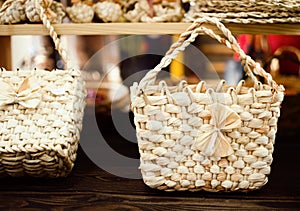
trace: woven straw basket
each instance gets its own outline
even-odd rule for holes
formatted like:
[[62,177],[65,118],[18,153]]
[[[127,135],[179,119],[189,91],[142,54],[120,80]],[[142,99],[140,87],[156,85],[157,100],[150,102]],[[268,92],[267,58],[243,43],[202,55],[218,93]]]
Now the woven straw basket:
[[[269,74],[264,71],[260,66],[244,53],[228,29],[215,18],[201,18],[195,20],[191,25],[170,48],[159,64],[153,69],[149,71],[139,83],[134,83],[131,88],[131,102],[137,134],[140,157],[140,167],[144,182],[150,187],[168,191],[198,190],[215,191],[246,191],[258,189],[267,183],[272,159],[273,146],[277,129],[277,123],[280,112],[280,106],[284,97],[284,87],[276,83]],[[224,44],[239,55],[245,71],[253,82],[252,87],[247,87],[243,80],[236,86],[229,87],[222,80],[216,88],[208,88],[204,81],[194,85],[188,85],[185,81],[181,81],[178,86],[173,87],[169,86],[163,81],[155,83],[157,74],[165,67],[169,65],[179,52],[184,50],[196,38],[199,33],[204,33]],[[204,23],[215,24],[220,31],[225,35],[226,39],[216,34],[211,30],[201,25]],[[262,83],[257,80],[257,75],[262,76],[266,82]]]
[[[68,70],[54,70],[50,71],[42,70],[19,70],[7,71],[1,68],[0,75],[0,85],[1,89],[0,96],[0,175],[22,176],[25,175],[40,177],[60,177],[67,176],[72,169],[76,156],[85,104],[86,89],[80,71],[66,68]],[[60,41],[45,14],[43,8],[39,7],[41,18],[45,26],[50,30],[50,34],[53,39],[57,49],[68,67],[70,63],[65,51],[61,46]]]

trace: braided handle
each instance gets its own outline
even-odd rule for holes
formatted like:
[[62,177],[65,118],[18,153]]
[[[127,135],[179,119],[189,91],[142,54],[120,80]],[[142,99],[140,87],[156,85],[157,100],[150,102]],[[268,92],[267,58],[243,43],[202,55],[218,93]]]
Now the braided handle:
[[[200,33],[204,33],[215,39],[221,43],[225,45],[239,55],[241,62],[244,67],[245,72],[253,81],[255,85],[259,83],[255,75],[258,75],[263,77],[268,85],[277,90],[278,86],[276,82],[272,78],[272,76],[263,69],[260,64],[256,62],[242,50],[235,38],[229,30],[216,18],[203,17],[201,18],[195,19],[193,23],[181,34],[176,42],[172,44],[170,48],[160,62],[155,68],[151,70],[143,77],[138,86],[139,90],[144,90],[147,85],[153,85],[159,72],[164,68],[168,66],[172,61],[178,55],[180,51],[184,51],[187,46],[196,39],[196,38]],[[218,35],[211,30],[203,26],[204,23],[208,23],[216,25],[219,30],[221,31],[225,38]]]
[[49,30],[49,34],[53,41],[55,45],[55,47],[62,59],[66,65],[66,69],[71,69],[71,63],[66,51],[63,47],[60,39],[59,39],[57,34],[54,28],[48,18],[46,14],[46,10],[42,7],[40,2],[38,1],[40,0],[35,0],[35,5],[38,11],[39,11],[40,17],[44,26]]

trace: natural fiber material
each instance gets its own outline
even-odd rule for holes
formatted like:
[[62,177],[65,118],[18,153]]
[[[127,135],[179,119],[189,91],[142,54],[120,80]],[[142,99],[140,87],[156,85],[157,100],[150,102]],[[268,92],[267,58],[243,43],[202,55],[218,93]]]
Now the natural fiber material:
[[[173,44],[161,61],[155,68],[149,71],[139,83],[134,83],[131,89],[131,104],[134,114],[140,157],[140,167],[144,182],[150,187],[168,191],[181,190],[234,191],[247,191],[261,188],[267,182],[271,164],[273,159],[272,155],[281,103],[284,97],[284,88],[273,80],[270,74],[266,73],[260,66],[244,53],[228,29],[216,19],[207,17],[195,20],[187,30],[181,34],[177,42]],[[163,80],[155,84],[156,77],[163,67],[167,67],[180,51],[184,50],[200,33],[205,33],[222,43],[239,54],[246,73],[253,82],[253,86],[248,87],[243,80],[235,87],[227,86],[223,80],[215,87],[208,87],[204,81],[194,85],[190,85],[183,81],[177,86],[167,86]],[[225,38],[202,26],[203,23],[215,24],[225,36]],[[262,83],[257,80],[256,75],[263,77],[266,82]]]
[[124,16],[126,19],[127,20],[131,22],[140,22],[142,17],[148,16],[148,14],[150,10],[150,6],[147,1],[148,0],[143,0],[139,1],[135,0],[130,0],[124,5],[123,9],[124,11]]
[[7,0],[1,5],[0,14],[0,24],[11,24],[21,22],[27,20],[25,12],[25,7],[24,5],[26,0]]
[[0,95],[0,125],[1,131],[0,138],[0,173],[6,173],[13,176],[29,175],[34,176],[49,176],[54,177],[61,176],[65,176],[71,171],[75,160],[80,134],[85,92],[83,83],[78,72],[73,70],[68,71],[64,70],[55,70],[51,71],[41,70],[26,70],[10,71],[2,70],[0,73],[0,87],[2,91]]
[[86,93],[85,84],[81,76],[81,72],[70,68],[69,60],[50,22],[45,14],[45,10],[37,4],[43,23],[49,30],[58,51],[67,65],[67,70],[54,70],[50,71],[35,69],[37,70],[19,70],[7,71],[1,68],[0,76],[0,174],[7,174],[13,176],[21,176],[26,175],[40,177],[60,177],[67,176],[73,168],[79,141],[85,104],[85,99]]
[[165,0],[158,3],[153,4],[153,17],[145,16],[141,18],[141,21],[144,22],[179,22],[182,20],[184,13],[184,11],[181,5],[180,1],[176,0],[177,1],[167,1]]
[[108,1],[103,1],[105,2],[97,2],[97,3],[93,5],[93,8],[95,13],[102,21],[107,22],[120,22],[122,19],[123,12],[121,8],[121,5],[117,3]]
[[[64,6],[60,3],[57,2],[53,0],[39,0],[40,2],[40,4],[42,4],[46,11],[45,12],[49,21],[52,23],[62,23],[62,19],[64,18],[66,14],[64,10]],[[36,7],[36,0],[26,0],[25,6],[26,6],[25,12],[27,17],[30,22],[41,22],[39,11]]]
[[[0,15],[0,24],[11,24],[29,21],[30,22],[41,22],[39,11],[36,8],[36,0],[8,0],[1,6]],[[45,9],[45,14],[47,15],[48,19],[51,23],[61,23],[63,18],[65,17],[65,15],[64,6],[60,3],[53,0],[39,0],[39,3],[42,4]]]
[[276,1],[272,0],[238,0],[190,0],[191,6],[188,12],[185,17],[185,21],[190,21],[196,18],[208,16],[213,17],[219,18],[222,22],[227,23],[300,23],[299,11],[300,13],[300,1],[298,0],[294,1],[290,0],[280,0]]
[[184,11],[181,5],[181,2],[177,0],[173,1],[164,0],[152,2],[150,3],[146,0],[136,1],[138,0],[128,0],[124,5],[123,9],[124,11],[124,16],[128,21],[133,22],[177,22],[182,20],[184,13]]
[[92,22],[94,16],[94,12],[93,7],[82,2],[76,2],[78,3],[74,3],[71,7],[67,7],[66,10],[68,16],[72,22],[77,23],[88,23]]

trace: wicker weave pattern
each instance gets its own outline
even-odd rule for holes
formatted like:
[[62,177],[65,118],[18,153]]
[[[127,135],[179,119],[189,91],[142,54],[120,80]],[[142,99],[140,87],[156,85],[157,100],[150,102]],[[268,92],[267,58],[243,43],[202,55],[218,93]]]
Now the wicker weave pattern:
[[74,4],[70,7],[67,7],[66,10],[67,13],[72,22],[77,23],[87,23],[91,22],[94,16],[94,12],[93,7],[81,2],[79,2]]
[[16,23],[20,22],[25,21],[27,17],[26,16],[25,9],[24,4],[25,6],[25,0],[7,0],[1,5],[0,14],[0,24],[9,23]]
[[[273,146],[277,129],[277,121],[280,114],[280,105],[284,96],[284,88],[280,86],[257,64],[243,52],[232,35],[217,19],[209,18],[198,19],[182,34],[177,42],[173,44],[160,63],[152,70],[138,83],[134,83],[131,89],[131,98],[140,154],[140,167],[144,181],[150,187],[168,191],[180,190],[235,191],[247,191],[261,188],[268,180],[272,158]],[[204,32],[238,52],[247,73],[254,82],[254,87],[246,87],[243,80],[235,87],[228,87],[222,80],[217,87],[207,87],[203,81],[195,85],[189,85],[183,81],[177,87],[168,87],[164,81],[155,84],[156,74],[174,59],[179,51],[183,51],[197,36],[199,32]],[[224,33],[228,40],[201,26],[203,22],[213,23]],[[256,74],[264,77],[268,83],[264,84],[257,81]]]
[[[41,3],[46,10],[45,12],[49,21],[52,23],[62,23],[62,19],[64,18],[66,14],[64,10],[64,6],[60,3],[52,0],[43,0],[39,2]],[[36,7],[36,0],[26,0],[25,5],[25,9],[26,15],[29,21],[32,22],[41,22],[41,17],[40,19],[39,11]]]
[[[0,8],[0,24],[10,24],[29,21],[32,22],[41,22],[39,11],[36,7],[37,0],[6,0]],[[65,17],[65,12],[62,3],[57,2],[52,0],[40,0],[38,4],[42,4],[46,11],[45,14],[47,15],[48,19],[51,23],[61,23],[63,18]]]
[[99,18],[105,22],[120,22],[123,14],[122,9],[120,4],[113,2],[97,2],[97,3],[93,5],[93,8],[95,13]]
[[0,77],[0,86],[1,90],[0,97],[0,174],[7,174],[13,176],[21,176],[26,175],[40,177],[60,177],[67,176],[73,168],[82,126],[82,120],[84,111],[86,91],[84,82],[81,76],[81,72],[70,68],[70,62],[66,53],[59,40],[55,31],[50,22],[45,14],[45,10],[36,4],[37,8],[40,9],[41,18],[44,24],[49,30],[58,51],[67,65],[67,70],[54,70],[50,71],[42,70],[19,70],[7,71],[1,68]]
[[182,18],[184,14],[184,10],[181,6],[181,2],[177,0],[172,2],[173,1],[169,1],[153,2],[150,3],[146,0],[139,0],[141,1],[133,0],[127,0],[129,1],[125,1],[123,8],[124,12],[124,15],[125,19],[131,22],[174,22],[181,21]]
[[190,10],[186,15],[185,20],[189,21],[190,20],[196,18],[208,16],[213,17],[219,18],[222,22],[231,23],[300,23],[299,11],[300,12],[300,0],[293,1],[289,0],[277,0],[279,1],[269,0],[266,1],[262,0],[244,0],[240,1],[234,0],[194,0],[192,6]]
[[39,91],[42,96],[41,103],[35,108],[27,108],[17,103],[9,104],[2,107],[0,111],[0,126],[1,130],[0,141],[0,155],[1,159],[0,168],[0,173],[5,173],[15,176],[21,176],[25,174],[33,176],[46,176],[55,177],[66,176],[71,170],[76,157],[77,148],[80,135],[84,106],[84,101],[85,91],[84,84],[79,74],[75,71],[58,70],[48,71],[42,70],[28,71],[24,70],[14,71],[1,70],[0,75],[1,81],[18,86],[28,77],[34,77],[40,86]]

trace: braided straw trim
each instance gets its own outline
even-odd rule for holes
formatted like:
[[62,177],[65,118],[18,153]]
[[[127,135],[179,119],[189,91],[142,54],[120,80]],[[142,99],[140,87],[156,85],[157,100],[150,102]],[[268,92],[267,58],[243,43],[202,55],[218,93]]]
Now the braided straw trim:
[[37,9],[41,11],[39,12],[43,25],[49,30],[49,34],[53,40],[55,47],[59,53],[66,65],[66,69],[72,69],[71,67],[71,63],[66,51],[62,45],[62,44],[53,26],[50,21],[49,21],[44,9],[39,2],[39,0],[35,0],[35,4]]
[[[169,50],[161,60],[159,64],[153,69],[148,72],[139,83],[139,89],[144,90],[148,84],[154,84],[158,73],[164,68],[168,66],[177,55],[182,51],[192,42],[193,42],[200,33],[204,33],[210,36],[226,46],[238,54],[243,65],[246,73],[252,80],[257,87],[259,83],[255,75],[261,76],[266,79],[266,83],[276,90],[278,89],[277,83],[273,80],[271,75],[264,70],[260,65],[248,56],[245,53],[240,47],[234,36],[231,33],[217,18],[203,17],[195,20],[188,29],[179,36],[178,41],[172,44]],[[204,23],[210,23],[215,24],[220,31],[225,35],[226,39],[218,35],[211,30],[207,28],[202,25]]]

